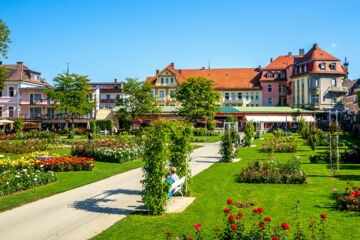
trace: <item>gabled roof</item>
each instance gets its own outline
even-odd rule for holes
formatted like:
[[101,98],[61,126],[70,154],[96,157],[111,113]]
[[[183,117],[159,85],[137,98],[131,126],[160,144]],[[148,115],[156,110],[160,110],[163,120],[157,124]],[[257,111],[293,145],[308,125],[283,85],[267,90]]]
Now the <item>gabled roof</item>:
[[193,77],[205,77],[216,82],[214,88],[218,90],[244,89],[253,89],[260,88],[259,77],[260,79],[260,72],[258,68],[234,68],[204,69],[206,68],[198,69],[175,69],[171,64],[164,69],[153,77],[149,77],[145,80],[148,82],[154,83],[158,76],[165,71],[168,70],[176,75],[178,80],[180,84],[188,78]]
[[331,55],[325,51],[323,49],[319,48],[317,43],[315,43],[311,49],[307,52],[299,62],[300,63],[308,61],[320,60],[339,61],[340,61],[339,59]]
[[32,71],[21,62],[20,62],[16,64],[10,64],[0,65],[0,67],[6,66],[4,67],[6,67],[8,71],[7,73],[8,77],[7,77],[6,81],[23,81],[44,86],[52,86],[52,85],[48,83],[41,79],[41,80],[30,79],[30,72],[39,74],[39,72]]
[[279,69],[285,69],[289,66],[293,64],[295,59],[299,59],[303,57],[299,55],[291,56],[286,55],[284,56],[280,56],[278,57],[268,65],[264,68],[264,70]]

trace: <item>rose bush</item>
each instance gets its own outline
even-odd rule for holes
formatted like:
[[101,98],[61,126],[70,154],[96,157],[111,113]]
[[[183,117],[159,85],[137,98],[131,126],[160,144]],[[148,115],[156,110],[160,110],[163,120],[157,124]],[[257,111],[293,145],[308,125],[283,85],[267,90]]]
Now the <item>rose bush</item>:
[[95,164],[94,159],[90,158],[74,156],[49,156],[48,158],[44,159],[35,159],[35,168],[38,169],[42,169],[46,171],[53,171],[57,172],[70,171],[81,171],[85,170],[90,171],[95,167]]
[[339,210],[354,211],[359,211],[360,205],[360,187],[357,187],[354,186],[350,187],[346,187],[344,192],[338,192],[335,188],[333,191],[333,196],[336,201],[336,208],[341,209]]
[[[276,221],[275,225],[271,218],[266,215],[266,211],[261,207],[253,209],[252,214],[246,215],[239,211],[235,204],[228,200],[228,206],[223,210],[224,214],[224,223],[221,228],[217,227],[216,230],[216,239],[223,240],[250,240],[257,239],[265,240],[312,239],[330,239],[325,232],[327,215],[321,213],[319,222],[311,221],[309,225],[310,230],[308,234],[305,234],[301,227],[300,221],[297,216],[297,222],[295,226],[290,226],[285,222],[280,222]],[[198,223],[194,225],[194,230],[192,234],[188,233],[182,236],[182,240],[197,240],[204,239],[202,234],[203,234],[202,224]],[[181,238],[176,237],[177,240]]]
[[274,152],[283,153],[287,153],[296,152],[297,150],[297,145],[293,137],[285,136],[276,137],[274,136],[270,136],[272,137],[266,139],[263,141],[261,151],[264,152],[270,153]]
[[6,140],[4,141],[0,141],[0,152],[3,153],[12,153],[17,154],[28,153],[36,151],[43,151],[48,149],[51,148],[47,140],[33,139],[32,139],[20,142],[15,142]]
[[253,161],[248,163],[248,167],[240,172],[238,179],[239,182],[244,183],[269,183],[292,184],[301,184],[306,183],[306,176],[301,167],[301,163],[298,156],[284,162],[276,160],[263,161],[261,160]]

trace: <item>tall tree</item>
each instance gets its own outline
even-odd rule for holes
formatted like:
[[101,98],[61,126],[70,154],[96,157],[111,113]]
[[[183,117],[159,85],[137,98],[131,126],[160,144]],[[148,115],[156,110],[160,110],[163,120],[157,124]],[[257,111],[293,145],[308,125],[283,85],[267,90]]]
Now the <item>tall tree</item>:
[[122,93],[126,96],[123,98],[117,98],[117,105],[121,107],[118,112],[118,116],[124,119],[128,119],[130,117],[132,122],[134,121],[136,116],[149,113],[155,113],[160,112],[160,108],[156,107],[155,100],[151,93],[152,87],[151,83],[146,83],[140,82],[136,79],[132,78],[127,78],[123,88]]
[[[11,41],[9,37],[10,33],[10,31],[9,29],[4,22],[0,19],[0,54],[3,58],[7,58],[8,44],[12,42]],[[8,71],[5,66],[1,67],[0,68],[0,90],[2,90],[5,86],[5,81],[7,77],[7,73]],[[1,56],[0,58],[1,60]]]
[[88,114],[92,112],[96,105],[96,102],[90,96],[91,92],[91,88],[88,84],[90,80],[87,75],[69,74],[65,73],[63,74],[59,74],[53,79],[54,83],[54,88],[47,88],[45,91],[47,95],[47,99],[54,101],[56,104],[57,111],[62,115],[72,120],[72,126],[74,126],[74,119],[79,116]]
[[197,119],[206,119],[212,120],[216,114],[217,106],[220,100],[220,95],[213,87],[215,81],[202,77],[197,77],[193,78],[189,78],[179,86],[176,94],[176,98],[182,105],[178,113],[193,121]]

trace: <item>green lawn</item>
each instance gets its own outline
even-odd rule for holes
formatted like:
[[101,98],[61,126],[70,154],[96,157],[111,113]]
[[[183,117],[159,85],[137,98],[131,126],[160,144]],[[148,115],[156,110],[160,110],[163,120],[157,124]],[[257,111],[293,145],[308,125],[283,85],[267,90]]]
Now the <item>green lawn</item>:
[[[294,229],[294,208],[298,200],[300,201],[301,215],[303,228],[307,231],[310,218],[319,220],[322,213],[327,215],[327,231],[333,239],[360,239],[360,232],[358,225],[360,218],[359,213],[339,211],[333,208],[335,202],[331,197],[333,188],[343,189],[348,185],[347,180],[360,185],[360,164],[343,164],[341,171],[342,179],[330,177],[330,170],[328,164],[311,164],[307,156],[315,154],[308,146],[304,146],[302,139],[296,138],[299,146],[297,153],[278,153],[271,156],[284,160],[294,156],[300,156],[303,168],[308,177],[308,184],[302,185],[256,184],[237,183],[236,178],[239,171],[247,166],[248,162],[254,159],[268,159],[268,154],[258,152],[262,140],[255,140],[256,147],[247,147],[238,149],[238,155],[242,160],[237,163],[218,163],[194,177],[192,183],[193,194],[197,200],[182,213],[159,216],[151,216],[137,212],[118,222],[108,229],[93,239],[165,239],[165,232],[173,232],[173,239],[184,233],[193,232],[193,223],[202,223],[205,239],[212,239],[214,227],[222,225],[223,214],[222,210],[226,205],[226,199],[230,198],[236,201],[243,201],[247,199],[258,207],[263,207],[265,216],[271,217],[274,223],[280,223],[285,222],[289,224],[290,228]],[[251,209],[242,209],[245,220],[251,216]],[[321,147],[317,152],[325,151]]]
[[[0,212],[46,197],[69,190],[78,187],[109,177],[113,175],[137,168],[143,166],[142,160],[138,160],[134,161],[121,164],[116,163],[96,162],[96,165],[93,171],[86,171],[64,172],[55,173],[58,179],[56,182],[21,192],[2,197],[0,197]],[[70,149],[68,148],[66,149],[62,149],[51,151],[50,152],[55,152],[62,155],[70,155]],[[14,158],[18,155],[13,155],[10,157]]]

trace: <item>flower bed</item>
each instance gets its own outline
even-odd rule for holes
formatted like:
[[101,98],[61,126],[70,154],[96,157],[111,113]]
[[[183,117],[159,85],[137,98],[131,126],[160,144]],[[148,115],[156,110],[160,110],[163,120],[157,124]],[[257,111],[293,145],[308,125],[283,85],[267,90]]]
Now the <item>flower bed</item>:
[[279,160],[263,161],[259,160],[248,163],[248,168],[241,171],[237,180],[242,183],[267,183],[290,184],[301,184],[306,183],[306,176],[301,167],[299,157],[294,157],[294,158],[285,162],[277,161]]
[[51,156],[46,159],[36,160],[35,161],[35,168],[40,169],[42,169],[46,171],[53,171],[57,172],[68,171],[80,171],[84,170],[91,171],[95,167],[95,163],[93,159],[91,158],[73,156],[65,157],[61,156],[57,156],[53,157]]
[[56,177],[54,176],[53,172],[42,172],[39,170],[28,168],[18,169],[12,168],[4,171],[0,171],[0,196],[2,196],[25,190],[56,181]]
[[22,142],[2,141],[0,141],[0,152],[3,153],[12,153],[17,154],[28,153],[36,151],[43,151],[49,149],[50,146],[46,140],[32,139],[31,140],[27,140]]
[[110,162],[114,162],[121,163],[131,161],[138,158],[142,155],[142,149],[138,143],[134,140],[121,141],[113,140],[110,141],[106,140],[100,140],[102,141],[86,142],[78,142],[73,145],[71,149],[72,155],[76,156],[92,158],[97,161]]
[[274,152],[281,153],[287,153],[296,152],[297,150],[297,145],[293,137],[286,136],[282,136],[278,137],[273,136],[265,140],[262,144],[262,146],[261,151],[270,153]]
[[[327,216],[324,214],[319,214],[320,221],[311,220],[309,226],[309,231],[305,233],[300,223],[298,211],[296,209],[296,225],[290,226],[285,222],[274,221],[268,216],[263,208],[259,207],[252,210],[252,213],[244,213],[238,210],[231,199],[227,199],[228,206],[223,210],[224,214],[224,225],[216,228],[216,239],[223,240],[244,240],[261,239],[265,240],[306,239],[330,239],[326,231],[326,222]],[[181,239],[186,240],[197,240],[204,239],[204,229],[207,228],[200,223],[196,223],[191,234],[189,233],[183,235]],[[298,210],[299,202],[296,208]],[[174,239],[180,239],[178,236]]]
[[333,191],[333,195],[336,201],[336,207],[341,210],[354,211],[360,211],[360,187],[356,187],[352,186],[354,187],[346,187],[344,192],[342,193],[338,192],[335,188]]

